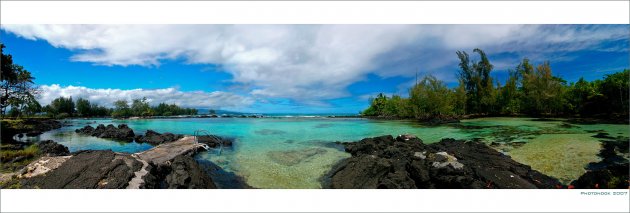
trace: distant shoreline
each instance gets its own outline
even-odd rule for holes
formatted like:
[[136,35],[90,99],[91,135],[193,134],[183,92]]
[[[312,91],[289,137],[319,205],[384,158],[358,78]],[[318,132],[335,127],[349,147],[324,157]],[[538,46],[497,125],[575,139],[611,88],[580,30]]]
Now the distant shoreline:
[[532,118],[540,121],[563,120],[570,123],[583,124],[630,124],[630,118],[623,115],[600,115],[592,117],[566,116],[560,116],[548,117],[543,115],[535,116],[522,114],[514,115],[467,115],[455,117],[445,117],[443,118],[435,117],[424,119],[404,118],[389,116],[374,116],[352,115],[336,115],[332,114],[328,115],[322,114],[281,114],[277,115],[259,114],[203,114],[201,115],[189,115],[167,116],[151,116],[141,117],[137,116],[124,118],[107,116],[108,117],[70,117],[62,119],[39,117],[13,118],[7,117],[1,119],[41,119],[45,120],[84,119],[82,120],[97,119],[128,120],[174,119],[201,118],[244,118],[255,119],[259,118],[278,119],[288,119],[292,118],[299,119],[307,119],[311,118],[316,119],[346,119],[350,118],[376,120],[393,120],[417,122],[422,124],[431,125],[439,125],[453,123],[458,123],[462,120],[482,118]]

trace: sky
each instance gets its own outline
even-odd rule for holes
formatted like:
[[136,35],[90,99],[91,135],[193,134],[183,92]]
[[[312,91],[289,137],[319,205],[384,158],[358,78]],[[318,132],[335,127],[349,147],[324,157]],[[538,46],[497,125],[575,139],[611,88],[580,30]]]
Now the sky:
[[255,113],[357,113],[369,106],[369,98],[379,93],[405,95],[417,76],[434,75],[452,88],[457,85],[458,59],[455,51],[465,51],[477,58],[472,52],[475,47],[485,51],[494,67],[491,76],[504,83],[508,73],[525,57],[537,64],[549,60],[554,74],[572,82],[582,77],[588,80],[600,79],[604,76],[630,67],[629,57],[630,29],[628,25],[1,25],[0,41],[6,45],[4,52],[13,55],[14,62],[23,66],[32,73],[40,90],[38,99],[43,106],[59,96],[81,97],[108,107],[116,100],[146,97],[152,105],[164,102],[202,109],[216,109]]

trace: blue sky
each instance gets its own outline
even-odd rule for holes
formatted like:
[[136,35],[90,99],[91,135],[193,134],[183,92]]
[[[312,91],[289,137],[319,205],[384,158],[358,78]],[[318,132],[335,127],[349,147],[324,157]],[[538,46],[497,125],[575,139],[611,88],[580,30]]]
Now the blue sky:
[[583,77],[589,80],[602,78],[606,74],[616,72],[629,67],[628,41],[629,25],[113,25],[2,25],[0,40],[6,45],[5,52],[13,55],[14,61],[33,73],[42,91],[39,100],[45,104],[59,96],[83,97],[104,105],[110,105],[113,100],[146,97],[153,103],[168,102],[190,107],[219,109],[260,113],[355,113],[367,107],[369,97],[379,92],[404,95],[415,79],[416,71],[421,76],[432,74],[452,86],[456,85],[457,59],[455,51],[462,50],[471,53],[477,47],[486,51],[495,67],[492,76],[503,82],[507,75],[507,69],[514,68],[523,57],[529,57],[535,64],[550,59],[554,73],[571,82]]

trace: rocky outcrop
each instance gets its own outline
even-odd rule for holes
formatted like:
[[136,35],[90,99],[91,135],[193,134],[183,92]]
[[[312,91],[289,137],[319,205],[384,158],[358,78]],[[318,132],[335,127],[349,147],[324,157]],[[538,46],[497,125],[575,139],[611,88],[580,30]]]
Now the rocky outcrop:
[[392,188],[396,189],[419,188],[511,188],[517,189],[532,188],[552,188],[561,187],[560,182],[556,179],[540,173],[527,166],[514,161],[510,158],[479,142],[469,142],[450,139],[445,139],[438,143],[426,145],[418,138],[407,135],[400,136],[395,139],[391,136],[384,136],[364,139],[358,142],[344,144],[351,157],[340,162],[323,178],[323,185],[327,188]]
[[47,156],[62,156],[69,155],[70,153],[68,148],[51,140],[47,140],[39,142],[38,146],[41,153]]
[[165,133],[161,134],[152,130],[147,130],[145,134],[146,135],[138,135],[135,137],[135,141],[139,143],[148,143],[153,145],[157,145],[178,140],[184,137],[183,135],[169,133]]
[[111,151],[96,151],[90,150],[88,151],[82,151],[77,153],[68,159],[55,169],[45,174],[30,178],[23,181],[22,185],[26,188],[67,189],[65,188],[78,189],[114,189],[125,188],[130,180],[134,175],[134,171],[141,169],[141,163],[128,155],[115,153]]
[[207,173],[197,162],[197,161],[190,156],[186,155],[181,155],[176,157],[168,164],[164,164],[156,165],[151,163],[148,168],[149,174],[143,177],[144,183],[140,188],[146,188],[153,189],[157,188],[180,189],[216,189],[217,187]]
[[208,145],[209,147],[214,148],[219,147],[222,143],[223,147],[231,147],[233,144],[233,139],[221,137],[214,135],[208,135],[210,136],[205,135],[203,136],[198,136],[197,139],[199,143],[203,143]]
[[101,124],[94,128],[89,125],[79,129],[75,130],[76,133],[102,138],[107,138],[122,141],[129,142],[133,141],[135,135],[132,129],[131,129],[125,124],[119,124],[117,128],[111,124],[106,126]]
[[[213,189],[218,188],[209,175],[210,171],[206,169],[190,156],[186,155],[177,156],[167,164],[143,166],[143,162],[129,154],[117,153],[107,150],[89,150],[78,152],[71,156],[43,157],[26,166],[20,173],[18,181],[23,188],[66,189],[121,189],[128,188],[135,178],[142,180],[136,187],[140,188],[159,189],[163,188],[176,189]],[[143,176],[135,177],[139,174]]]
[[46,131],[57,129],[62,127],[62,123],[58,121],[50,119],[24,119],[22,120],[3,120],[0,125],[1,131],[1,140],[4,144],[14,142],[12,138],[16,135],[20,134],[28,136],[36,136],[41,134]]

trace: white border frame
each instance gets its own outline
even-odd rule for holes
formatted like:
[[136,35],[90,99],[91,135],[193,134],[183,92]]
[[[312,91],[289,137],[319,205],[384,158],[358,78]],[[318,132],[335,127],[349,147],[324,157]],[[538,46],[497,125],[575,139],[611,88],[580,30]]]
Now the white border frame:
[[386,1],[327,1],[323,2],[309,1],[294,2],[280,1],[263,2],[259,1],[211,1],[207,2],[197,1],[131,1],[127,2],[117,1],[113,2],[103,1],[84,2],[68,1],[2,1],[1,14],[2,24],[628,24],[630,13],[628,9],[630,5],[629,1],[514,1],[508,2],[486,1],[479,2],[469,1]]
[[[1,1],[0,24],[630,24],[629,1],[559,1],[473,2],[469,1],[423,2],[400,1],[396,2],[355,1],[333,2],[291,2],[281,1],[273,2],[247,1],[225,2],[165,2],[120,2],[74,2]],[[111,212],[115,211],[158,212],[245,211],[272,212],[307,211],[351,211],[371,212],[394,211],[399,212],[422,211],[447,212],[457,211],[476,212],[538,211],[561,212],[628,212],[628,190],[0,190],[1,212],[83,212],[88,211]],[[582,195],[582,192],[627,192],[624,196],[604,196]]]

